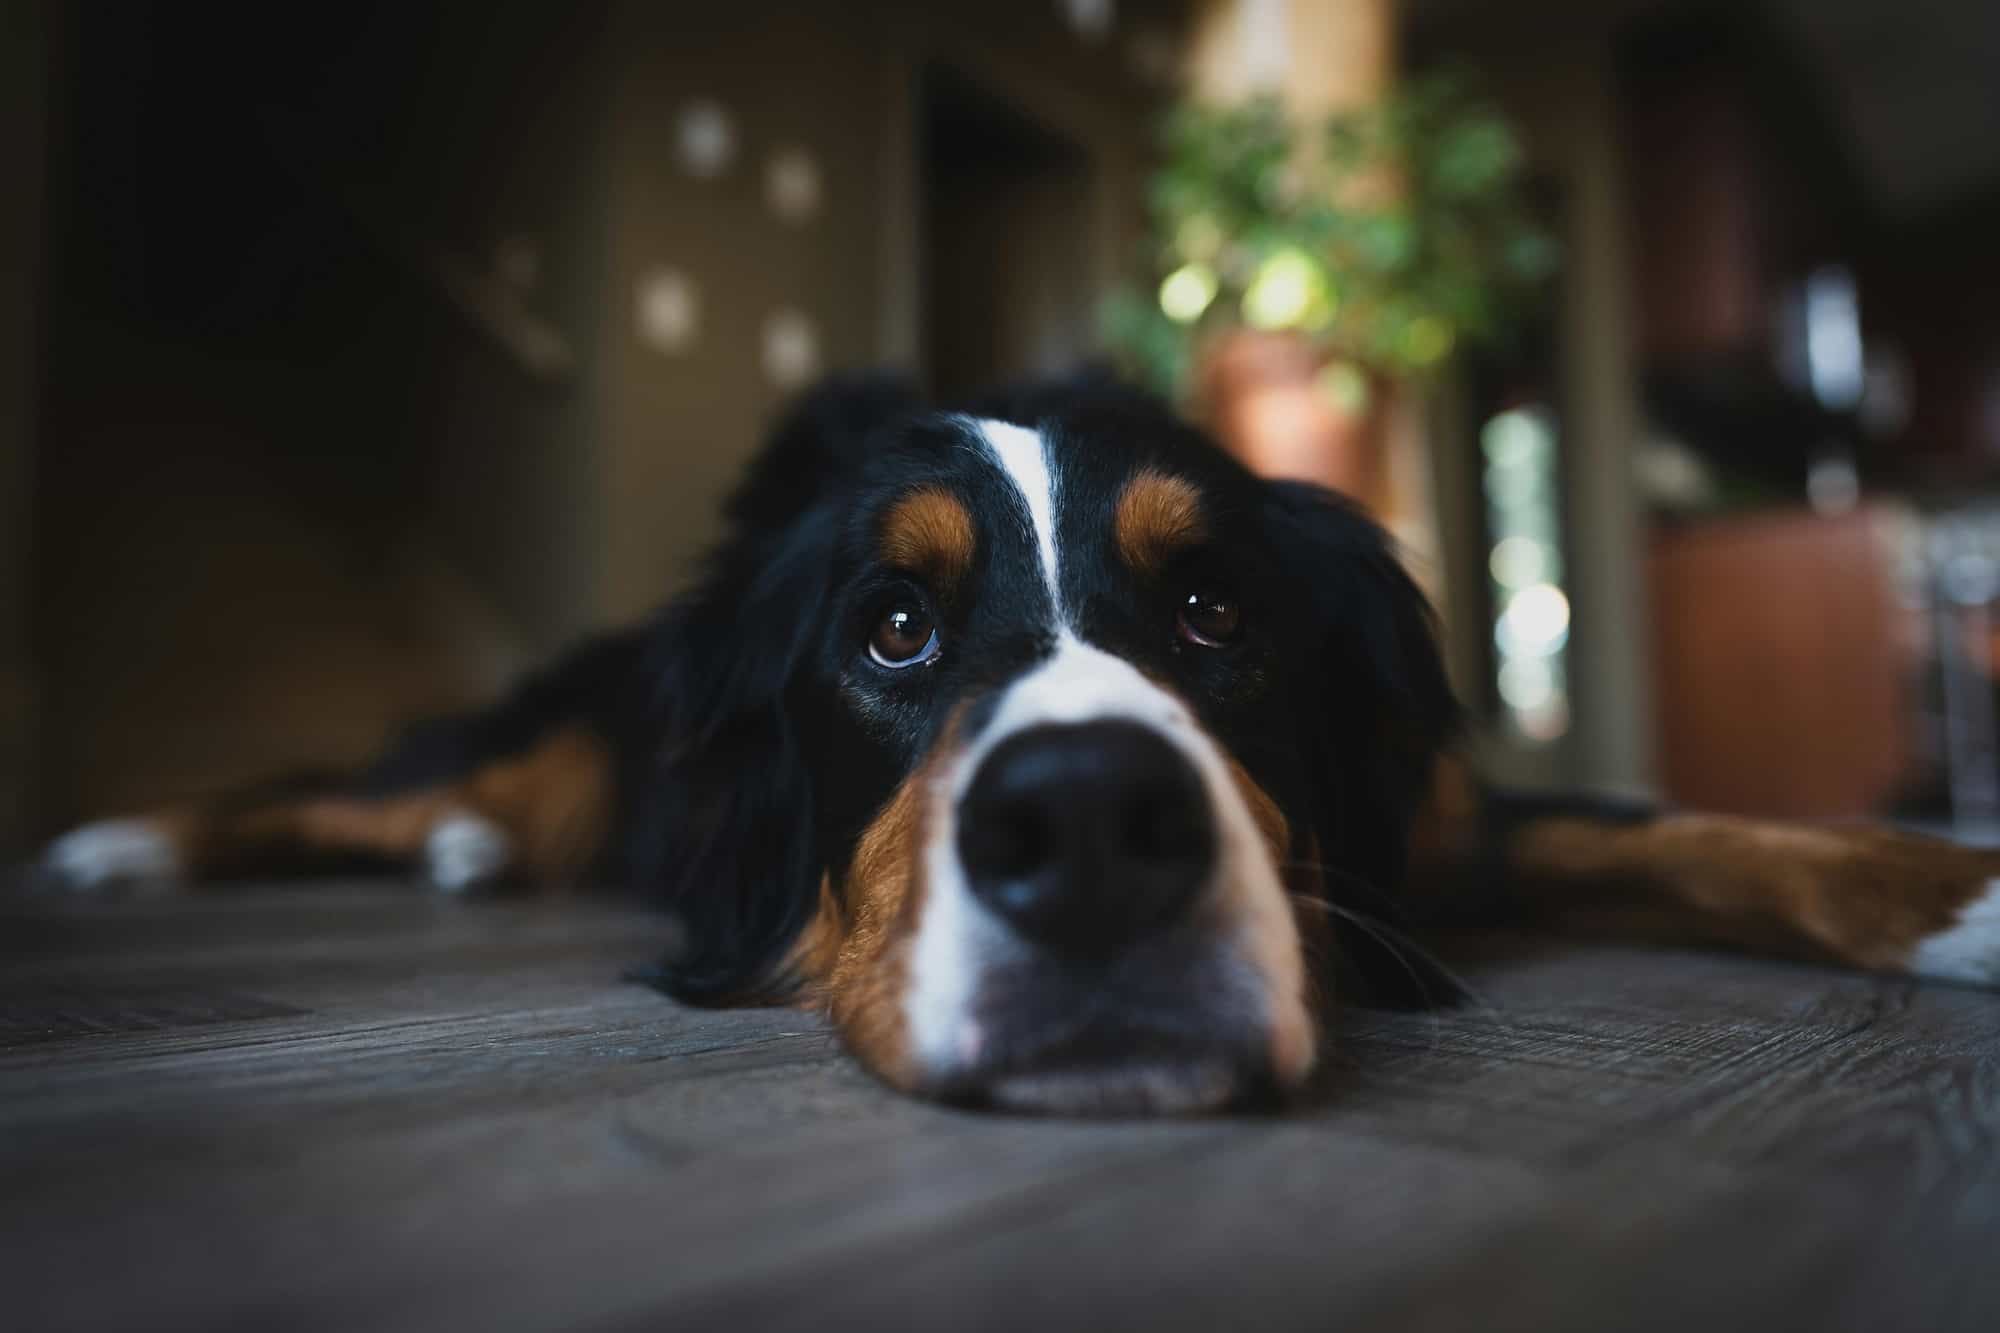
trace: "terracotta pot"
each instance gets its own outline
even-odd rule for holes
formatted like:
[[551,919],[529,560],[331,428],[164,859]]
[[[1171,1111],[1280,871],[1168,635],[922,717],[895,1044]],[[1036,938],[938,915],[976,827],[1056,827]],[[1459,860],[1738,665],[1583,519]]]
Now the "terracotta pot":
[[1322,374],[1329,364],[1326,355],[1301,337],[1240,331],[1217,341],[1207,352],[1203,370],[1205,394],[1213,426],[1228,449],[1261,475],[1310,480],[1352,497],[1379,518],[1387,518],[1391,507],[1387,437],[1393,409],[1391,381],[1366,372],[1367,393],[1358,410],[1345,410],[1328,389]]

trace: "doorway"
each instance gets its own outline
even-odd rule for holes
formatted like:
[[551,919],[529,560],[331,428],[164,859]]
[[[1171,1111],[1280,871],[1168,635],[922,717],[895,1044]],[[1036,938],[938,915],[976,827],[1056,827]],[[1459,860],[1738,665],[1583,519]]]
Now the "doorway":
[[1037,122],[1027,111],[943,66],[930,68],[921,81],[921,357],[932,392],[947,398],[979,391],[1012,379],[1073,369],[1091,349],[1097,276],[1088,245],[1094,165],[1085,147]]

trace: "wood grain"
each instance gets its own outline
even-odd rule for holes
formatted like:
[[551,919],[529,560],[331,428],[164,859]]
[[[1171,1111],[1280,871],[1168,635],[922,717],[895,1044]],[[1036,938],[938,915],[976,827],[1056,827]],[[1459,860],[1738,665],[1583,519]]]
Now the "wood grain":
[[220,898],[103,903],[13,898],[0,911],[0,1280],[21,1329],[692,1327],[1562,1329],[1981,1329],[2000,1323],[2000,997],[1788,965],[1497,936],[1446,945],[1488,1004],[1444,1015],[1347,1014],[1324,1088],[1283,1116],[1114,1124],[1002,1118],[943,1110],[888,1093],[847,1061],[819,1021],[789,1009],[693,1012],[616,979],[666,937],[657,919],[600,903],[443,902],[397,886],[344,885]]

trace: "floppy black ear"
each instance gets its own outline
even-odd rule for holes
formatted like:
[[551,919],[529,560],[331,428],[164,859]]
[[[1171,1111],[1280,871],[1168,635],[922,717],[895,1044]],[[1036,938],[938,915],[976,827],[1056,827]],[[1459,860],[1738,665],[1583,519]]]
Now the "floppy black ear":
[[[1459,727],[1460,714],[1437,646],[1434,612],[1395,554],[1388,534],[1345,499],[1310,483],[1268,482],[1263,518],[1278,555],[1289,605],[1300,611],[1305,640],[1297,654],[1298,696],[1321,858],[1340,871],[1326,886],[1330,899],[1393,925],[1411,820],[1428,793],[1435,759]],[[1418,960],[1400,957],[1360,958],[1375,1002],[1447,999],[1455,989]],[[1345,932],[1349,954],[1373,954],[1382,946],[1360,932]]]
[[830,598],[829,579],[846,513],[841,493],[877,431],[914,402],[900,382],[869,378],[831,381],[801,400],[771,437],[727,508],[736,530],[713,556],[701,584],[659,616],[642,675],[658,740],[631,784],[629,874],[674,916],[683,934],[664,960],[638,977],[686,1001],[719,1004],[760,989],[814,909],[825,861],[816,830],[816,797],[802,744],[799,713],[814,689],[813,665]]
[[892,372],[848,372],[828,377],[793,401],[746,470],[743,480],[725,504],[725,515],[739,532],[775,533],[859,469],[880,430],[920,408],[922,399],[907,376]]

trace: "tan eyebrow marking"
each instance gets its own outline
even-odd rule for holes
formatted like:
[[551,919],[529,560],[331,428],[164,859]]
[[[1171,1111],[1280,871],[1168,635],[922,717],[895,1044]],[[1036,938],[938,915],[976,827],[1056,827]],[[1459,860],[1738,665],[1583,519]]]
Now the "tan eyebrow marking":
[[879,550],[883,559],[890,565],[928,576],[939,595],[948,595],[970,568],[975,551],[976,539],[973,517],[960,499],[939,487],[927,486],[910,492],[897,500],[884,517]]
[[1176,552],[1205,538],[1208,528],[1199,490],[1187,480],[1149,468],[1139,471],[1126,486],[1116,506],[1114,529],[1118,549],[1126,564],[1143,573],[1158,573]]

